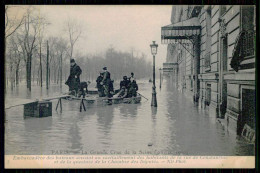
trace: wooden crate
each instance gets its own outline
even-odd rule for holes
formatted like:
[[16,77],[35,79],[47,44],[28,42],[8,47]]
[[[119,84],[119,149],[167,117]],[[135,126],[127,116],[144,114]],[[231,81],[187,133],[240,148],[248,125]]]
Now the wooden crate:
[[39,117],[43,117],[52,116],[52,102],[48,101],[42,101],[38,102],[35,102],[27,104],[24,105],[24,116]]

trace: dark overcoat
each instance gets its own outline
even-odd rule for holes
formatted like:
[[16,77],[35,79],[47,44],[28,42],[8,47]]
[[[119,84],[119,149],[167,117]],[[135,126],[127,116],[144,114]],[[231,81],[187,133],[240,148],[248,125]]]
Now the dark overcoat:
[[80,85],[80,76],[82,72],[81,68],[75,63],[73,67],[72,65],[70,68],[70,75],[67,80],[66,83],[69,86],[70,90],[78,90]]

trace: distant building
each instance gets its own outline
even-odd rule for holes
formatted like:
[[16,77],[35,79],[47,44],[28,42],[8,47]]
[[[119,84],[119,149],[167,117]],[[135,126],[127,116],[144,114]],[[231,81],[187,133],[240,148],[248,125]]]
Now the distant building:
[[[229,128],[240,134],[246,124],[251,130],[255,130],[255,50],[256,14],[254,6],[224,5],[208,5],[204,6],[172,6],[171,24],[163,27],[161,33],[162,43],[168,44],[166,61],[164,64],[164,74],[166,72],[174,78],[176,87],[180,89],[196,103],[197,101],[199,108],[208,109],[210,114],[218,118],[225,119]],[[170,72],[168,68],[172,69]]]

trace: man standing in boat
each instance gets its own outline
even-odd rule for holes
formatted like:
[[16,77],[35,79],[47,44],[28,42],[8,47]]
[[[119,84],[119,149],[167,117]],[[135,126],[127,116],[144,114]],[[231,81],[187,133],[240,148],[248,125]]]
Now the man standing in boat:
[[129,81],[132,82],[135,80],[134,74],[135,73],[131,72],[131,76],[129,77]]
[[71,59],[70,62],[70,74],[66,82],[64,83],[69,86],[70,95],[71,94],[72,94],[76,96],[78,92],[80,84],[80,76],[82,72],[81,68],[77,65],[74,59]]
[[104,71],[103,75],[103,79],[100,84],[103,85],[104,89],[105,96],[109,98],[111,97],[109,89],[110,89],[109,87],[111,80],[110,76],[110,72],[107,71],[107,67],[104,67],[103,69]]
[[103,72],[100,72],[100,74],[97,79],[96,81],[97,85],[97,86],[99,97],[104,97],[104,89],[102,85],[101,84],[101,83],[103,79]]

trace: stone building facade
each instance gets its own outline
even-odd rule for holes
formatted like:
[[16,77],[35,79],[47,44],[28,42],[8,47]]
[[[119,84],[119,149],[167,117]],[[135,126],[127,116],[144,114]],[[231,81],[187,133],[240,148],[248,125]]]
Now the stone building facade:
[[256,11],[254,6],[224,5],[208,5],[204,6],[173,6],[171,20],[172,24],[162,27],[162,44],[168,44],[165,66],[171,65],[172,70],[171,75],[174,79],[175,86],[187,96],[191,98],[197,104],[199,108],[208,110],[210,115],[224,120],[230,130],[235,132],[241,134],[245,126],[254,131],[255,127],[255,51]]

